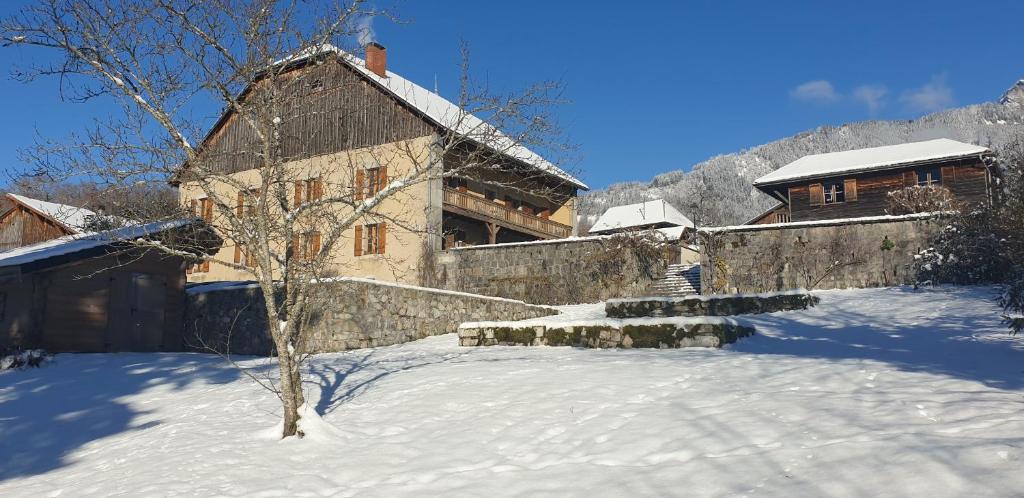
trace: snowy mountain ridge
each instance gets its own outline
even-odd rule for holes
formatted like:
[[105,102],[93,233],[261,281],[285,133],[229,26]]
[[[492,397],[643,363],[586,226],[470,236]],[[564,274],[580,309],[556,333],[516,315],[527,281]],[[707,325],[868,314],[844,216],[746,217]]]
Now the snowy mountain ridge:
[[773,200],[752,187],[753,180],[805,155],[895,144],[939,138],[948,138],[989,147],[996,151],[1016,137],[1024,135],[1024,79],[1009,88],[997,102],[971,105],[930,114],[911,120],[875,120],[850,123],[838,126],[826,126],[733,153],[716,156],[694,165],[691,171],[675,170],[655,176],[651,182],[623,182],[584,194],[579,201],[583,227],[609,207],[659,198],[664,198],[700,226],[737,224],[745,222],[775,204]]

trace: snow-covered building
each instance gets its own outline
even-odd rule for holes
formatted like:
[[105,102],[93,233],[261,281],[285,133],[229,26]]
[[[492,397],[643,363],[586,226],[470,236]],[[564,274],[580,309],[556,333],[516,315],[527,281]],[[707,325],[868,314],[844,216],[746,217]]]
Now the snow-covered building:
[[51,352],[176,351],[183,349],[181,319],[183,311],[186,262],[183,258],[128,242],[140,239],[154,239],[172,245],[190,233],[183,230],[192,225],[189,219],[137,225],[101,232],[66,235],[0,253],[0,339],[0,348],[44,348]]
[[591,228],[588,233],[598,235],[650,229],[656,229],[668,238],[679,240],[686,233],[694,229],[694,223],[670,204],[661,198],[649,201],[633,204],[611,207],[602,214]]
[[889,192],[913,186],[940,185],[947,188],[959,200],[968,203],[988,202],[994,172],[985,159],[993,153],[988,148],[947,139],[925,141],[820,154],[807,155],[755,180],[753,186],[781,202],[747,224],[755,224],[820,220],[885,215]]
[[7,193],[4,198],[5,208],[0,216],[0,252],[68,235],[82,233],[91,219],[97,214],[87,209],[35,199],[12,193]]

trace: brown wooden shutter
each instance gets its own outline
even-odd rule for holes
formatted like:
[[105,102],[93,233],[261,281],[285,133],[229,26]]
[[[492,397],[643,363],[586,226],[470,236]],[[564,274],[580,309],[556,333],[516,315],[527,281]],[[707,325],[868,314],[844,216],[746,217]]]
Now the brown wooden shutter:
[[955,168],[951,166],[941,167],[941,184],[951,186],[955,184]]
[[309,257],[307,258],[311,259],[318,255],[321,249],[321,234],[318,230],[311,233],[311,245]]
[[386,223],[382,222],[377,225],[377,234],[378,238],[377,243],[377,254],[385,254],[386,232]]
[[361,169],[356,171],[355,185],[354,190],[355,200],[358,201],[362,200],[364,197],[365,171]]
[[294,189],[294,202],[293,206],[298,207],[302,204],[303,200],[303,194],[304,186],[302,181],[296,181]]
[[387,172],[387,166],[381,166],[378,170],[379,172],[378,191],[383,190],[389,182]]
[[244,193],[240,190],[237,195],[236,214],[240,220],[244,215]]
[[909,187],[917,185],[917,175],[915,171],[905,171],[903,174],[903,181],[904,187]]
[[363,227],[360,225],[355,225],[354,250],[354,256],[361,256],[363,247]]
[[193,215],[197,216],[201,216],[201,213],[199,211],[198,206],[198,202],[195,198],[190,201],[190,209]]
[[236,242],[235,247],[233,261],[235,264],[241,263],[241,257],[242,251],[241,244]]
[[849,202],[858,200],[857,179],[845,179],[844,182],[845,197],[845,201]]
[[822,184],[813,184],[809,186],[809,191],[810,205],[815,206],[824,205],[824,192]]
[[211,199],[207,198],[203,200],[203,208],[204,210],[203,217],[207,222],[212,224],[213,220],[213,203]]
[[299,234],[293,234],[291,242],[292,255],[292,259],[299,260],[305,259],[304,258],[301,252],[301,238]]
[[312,181],[313,191],[311,200],[318,200],[322,198],[323,194],[323,184],[321,179],[319,178]]

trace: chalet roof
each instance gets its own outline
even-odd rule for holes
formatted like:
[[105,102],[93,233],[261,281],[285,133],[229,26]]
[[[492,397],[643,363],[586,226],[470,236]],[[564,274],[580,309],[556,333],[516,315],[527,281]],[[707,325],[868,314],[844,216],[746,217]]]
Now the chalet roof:
[[181,227],[193,222],[192,220],[181,219],[130,226],[102,232],[80,233],[65,236],[30,245],[17,248],[0,253],[0,268],[21,265],[60,256],[67,255],[100,247],[116,242],[136,239],[152,235],[174,228]]
[[886,146],[810,155],[805,156],[755,180],[753,184],[759,186],[850,173],[886,169],[912,164],[990,154],[991,150],[987,148],[943,138],[939,139]]
[[613,207],[605,211],[590,230],[590,233],[597,233],[650,226],[650,225],[665,224],[678,227],[693,228],[694,223],[668,203],[662,199],[658,199],[640,203]]
[[274,62],[292,64],[321,55],[333,53],[338,55],[340,60],[399,100],[423,114],[429,121],[449,131],[459,134],[498,152],[566,181],[582,189],[590,189],[585,183],[514,140],[496,128],[439,95],[391,71],[386,71],[386,78],[380,76],[366,67],[364,60],[331,44],[326,44],[320,47],[308,49],[287,58]]
[[35,199],[7,192],[6,197],[13,202],[21,205],[40,215],[57,223],[73,233],[79,233],[83,231],[90,218],[97,215],[92,211],[87,209]]

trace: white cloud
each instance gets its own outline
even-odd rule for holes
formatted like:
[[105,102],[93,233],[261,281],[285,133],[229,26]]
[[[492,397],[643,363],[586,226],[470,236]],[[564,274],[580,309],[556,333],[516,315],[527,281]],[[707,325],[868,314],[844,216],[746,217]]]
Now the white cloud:
[[884,104],[883,98],[888,94],[887,88],[883,85],[866,84],[858,86],[854,89],[852,95],[854,99],[862,103],[868,108],[869,112],[873,114],[879,110]]
[[817,103],[821,104],[833,102],[839,99],[839,96],[830,82],[826,80],[817,80],[804,83],[791,90],[790,94],[792,98],[803,101]]
[[902,94],[900,99],[910,110],[921,112],[932,112],[952,107],[954,103],[953,93],[951,88],[946,85],[945,80],[945,74],[932,77],[931,81],[919,88],[907,91]]

